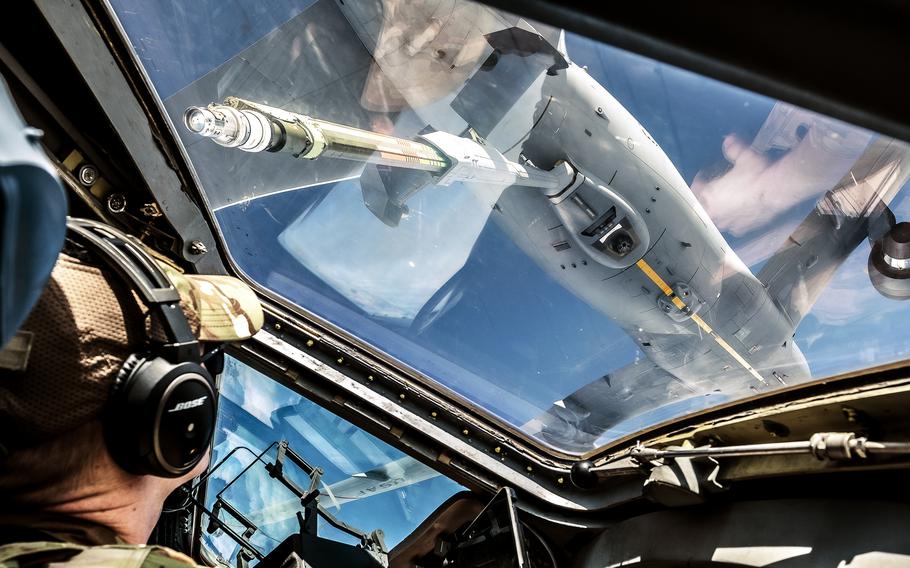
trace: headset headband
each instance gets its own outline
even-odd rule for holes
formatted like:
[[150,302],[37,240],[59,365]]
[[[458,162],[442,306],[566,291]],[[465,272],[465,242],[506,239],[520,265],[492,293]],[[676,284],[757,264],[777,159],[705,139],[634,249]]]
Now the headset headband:
[[148,309],[157,314],[164,329],[166,342],[156,347],[161,356],[173,363],[200,361],[198,343],[180,306],[180,295],[168,277],[151,257],[126,234],[112,227],[86,219],[67,217],[68,239],[75,240],[93,251],[131,285],[132,289],[137,292]]

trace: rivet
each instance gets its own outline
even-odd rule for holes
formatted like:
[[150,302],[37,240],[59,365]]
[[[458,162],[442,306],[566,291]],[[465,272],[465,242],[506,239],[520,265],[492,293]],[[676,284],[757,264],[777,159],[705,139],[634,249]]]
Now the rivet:
[[431,415],[432,418],[437,418],[437,413],[436,411],[432,411],[430,415]]
[[849,423],[856,423],[857,421],[858,415],[857,411],[853,408],[844,406],[842,409],[842,411],[846,419]]
[[404,400],[406,397],[407,396],[403,393],[402,393],[400,394],[399,395],[399,399]]
[[126,210],[127,201],[125,196],[121,193],[112,193],[107,196],[106,204],[108,209],[111,213],[118,214]]
[[93,165],[84,165],[77,171],[77,177],[82,185],[88,187],[92,186],[98,178],[98,171]]
[[281,324],[277,322],[274,325],[274,329],[276,330],[280,330],[281,328]]
[[315,342],[311,339],[306,341],[306,345],[307,347],[311,347],[313,346]]
[[374,380],[374,377],[371,375],[370,374],[367,378],[368,381],[371,382]]
[[465,429],[461,431],[464,436],[468,436],[469,435],[469,431],[468,429]]
[[342,364],[344,360],[341,357],[337,359],[337,363],[340,364]]
[[562,477],[557,478],[557,484],[563,484],[564,482],[564,478]]
[[498,454],[501,453],[502,450],[500,446],[498,446],[494,448],[494,452]]
[[526,471],[529,473],[531,473],[533,471],[533,467],[529,465],[529,466],[526,467]]

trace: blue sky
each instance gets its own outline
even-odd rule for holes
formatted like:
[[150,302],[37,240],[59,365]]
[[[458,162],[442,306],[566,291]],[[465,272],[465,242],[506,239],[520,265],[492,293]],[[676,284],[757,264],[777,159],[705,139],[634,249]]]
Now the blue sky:
[[[246,446],[260,451],[273,442],[286,439],[293,449],[312,465],[324,469],[323,481],[329,486],[403,457],[403,453],[372,436],[229,356],[222,379],[221,400],[211,463],[218,464],[235,447]],[[261,464],[240,475],[242,470],[253,461],[250,453],[242,450],[226,460],[213,473],[206,502],[211,508],[214,495],[239,475],[223,496],[229,503],[245,513],[260,528],[251,540],[265,554],[298,527],[292,509],[278,511],[273,505],[294,499],[293,495],[280,483],[270,478]],[[444,476],[437,476],[405,487],[334,507],[323,486],[321,503],[340,519],[366,532],[382,528],[389,548],[393,547],[446,499],[464,488]],[[210,545],[231,561],[237,550],[236,544],[225,534],[220,532],[204,537]],[[320,521],[320,536],[357,544],[353,538]],[[310,480],[292,464],[286,466],[286,472],[299,486],[306,487]],[[312,435],[308,429],[302,430],[310,439],[301,434],[301,422],[288,421],[286,417],[291,414],[300,418],[306,426],[317,430],[325,442],[312,443]],[[266,455],[267,461],[275,461],[274,451]],[[221,519],[233,525],[231,518],[222,513]]]
[[278,26],[297,15],[315,2],[312,0],[196,0],[185,2],[166,0],[112,0],[112,4],[161,98],[165,99],[254,43]]

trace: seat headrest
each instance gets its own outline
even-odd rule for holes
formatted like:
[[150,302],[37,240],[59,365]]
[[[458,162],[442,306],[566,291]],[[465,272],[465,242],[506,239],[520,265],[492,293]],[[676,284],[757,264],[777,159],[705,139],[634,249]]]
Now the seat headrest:
[[64,242],[66,231],[67,200],[64,190],[41,145],[41,131],[26,125],[15,104],[4,80],[0,77],[0,348],[10,340],[31,310],[41,294]]

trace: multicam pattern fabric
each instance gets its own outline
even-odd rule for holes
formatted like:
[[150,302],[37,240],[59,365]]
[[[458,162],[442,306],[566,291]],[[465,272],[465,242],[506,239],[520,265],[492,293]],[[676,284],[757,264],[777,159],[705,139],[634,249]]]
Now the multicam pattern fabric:
[[264,318],[260,303],[252,289],[237,278],[227,276],[209,275],[189,275],[181,273],[171,265],[159,261],[159,264],[180,293],[182,301],[190,305],[198,315],[200,324],[198,339],[202,341],[231,341],[249,338],[263,326]]
[[189,557],[168,548],[156,546],[126,545],[85,546],[67,543],[53,542],[25,542],[0,546],[0,568],[18,568],[26,566],[51,566],[117,568],[182,568],[199,566]]

